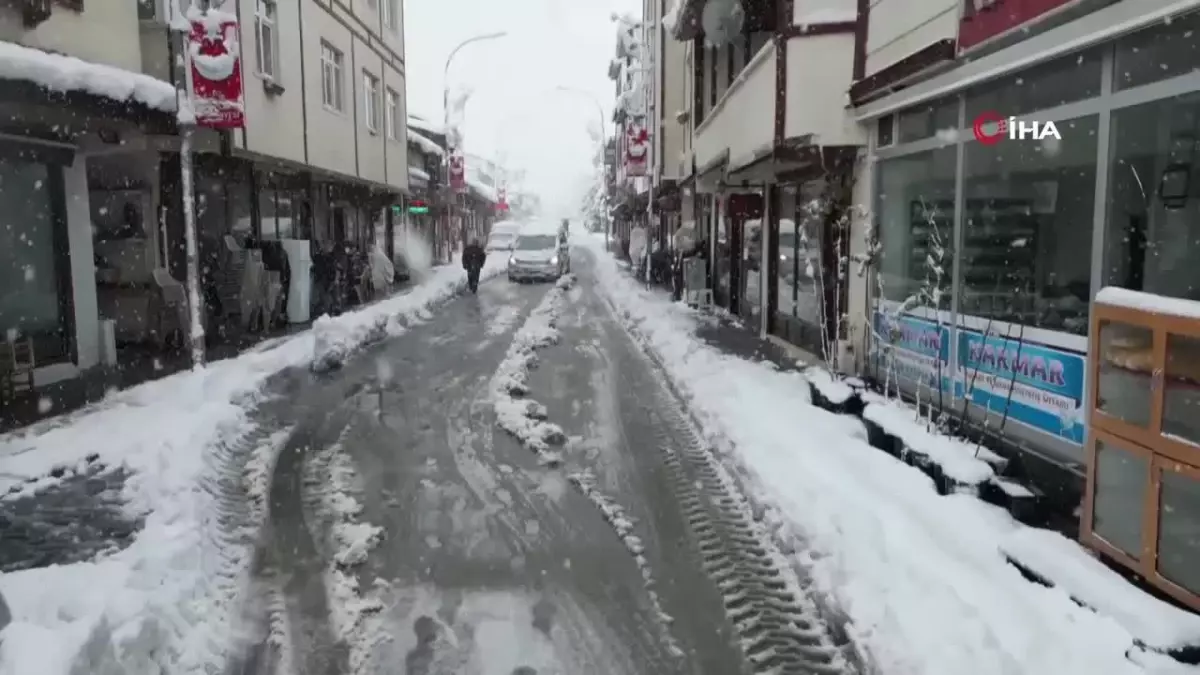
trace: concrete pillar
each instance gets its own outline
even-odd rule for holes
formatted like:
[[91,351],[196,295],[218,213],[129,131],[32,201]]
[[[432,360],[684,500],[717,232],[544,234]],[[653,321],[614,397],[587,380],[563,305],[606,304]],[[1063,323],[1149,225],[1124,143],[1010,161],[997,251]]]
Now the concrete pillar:
[[93,238],[85,156],[77,154],[72,165],[63,169],[64,189],[71,270],[77,363],[81,370],[98,365],[100,356],[100,335],[97,290],[95,276]]

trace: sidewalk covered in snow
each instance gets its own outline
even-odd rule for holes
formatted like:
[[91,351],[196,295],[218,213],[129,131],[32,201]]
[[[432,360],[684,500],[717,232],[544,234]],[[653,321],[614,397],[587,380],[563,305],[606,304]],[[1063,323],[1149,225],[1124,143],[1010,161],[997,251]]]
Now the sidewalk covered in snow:
[[[748,493],[755,495],[764,521],[831,610],[845,615],[864,660],[880,672],[960,675],[964,673],[1138,673],[1195,672],[1163,653],[1200,642],[1200,618],[1169,606],[1134,587],[1059,534],[1022,525],[1005,512],[969,494],[941,494],[927,474],[870,446],[862,421],[853,416],[835,415],[812,404],[806,374],[728,355],[695,336],[701,324],[712,319],[645,289],[621,272],[598,238],[587,242],[598,258],[602,286],[633,334],[661,364],[670,381],[690,404],[696,421],[717,454],[742,477]],[[1053,587],[1031,583],[1007,558],[1034,562],[1054,583]]]

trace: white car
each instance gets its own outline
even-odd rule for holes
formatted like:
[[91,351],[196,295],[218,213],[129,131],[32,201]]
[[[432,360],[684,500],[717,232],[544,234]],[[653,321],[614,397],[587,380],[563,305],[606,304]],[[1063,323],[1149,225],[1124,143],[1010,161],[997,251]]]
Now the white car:
[[559,237],[553,233],[525,233],[517,237],[508,261],[508,277],[510,281],[558,280],[566,271],[566,257],[559,254]]

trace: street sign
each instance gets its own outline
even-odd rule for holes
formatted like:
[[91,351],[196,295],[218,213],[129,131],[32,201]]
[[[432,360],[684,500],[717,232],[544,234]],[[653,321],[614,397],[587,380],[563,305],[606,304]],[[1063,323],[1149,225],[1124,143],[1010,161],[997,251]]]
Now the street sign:
[[460,154],[453,154],[449,159],[449,175],[451,188],[456,192],[461,193],[466,191],[465,170],[465,162],[464,157]]

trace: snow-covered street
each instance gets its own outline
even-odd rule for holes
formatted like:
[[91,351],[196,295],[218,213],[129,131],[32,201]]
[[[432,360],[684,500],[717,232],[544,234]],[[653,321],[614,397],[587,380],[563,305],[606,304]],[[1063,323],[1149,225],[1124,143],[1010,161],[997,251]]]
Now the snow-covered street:
[[[5,545],[0,589],[10,609],[0,672],[9,674],[92,672],[301,672],[334,673],[447,672],[476,674],[817,672],[828,673],[1170,673],[1190,670],[1150,649],[1186,642],[1199,633],[1195,619],[1154,600],[1097,567],[1074,544],[1017,524],[1006,514],[968,495],[939,496],[927,476],[869,447],[861,422],[810,405],[805,374],[726,354],[696,335],[709,318],[631,280],[592,238],[576,248],[576,274],[553,285],[524,285],[493,278],[476,295],[462,294],[458,268],[444,268],[406,294],[317,325],[313,331],[221,363],[112,396],[94,409],[3,439]],[[1051,589],[1030,582],[1005,560],[1005,551],[1021,551],[1070,582]],[[1113,600],[1095,612],[1075,603],[1091,586]],[[120,445],[87,443],[121,424]]]

